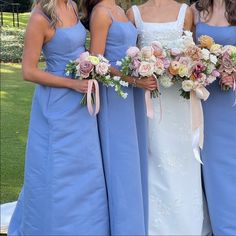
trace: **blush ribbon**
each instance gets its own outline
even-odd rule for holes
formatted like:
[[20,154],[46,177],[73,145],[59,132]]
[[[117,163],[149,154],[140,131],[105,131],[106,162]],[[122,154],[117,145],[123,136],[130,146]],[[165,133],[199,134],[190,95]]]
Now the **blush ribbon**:
[[199,148],[203,149],[204,135],[204,122],[203,111],[201,101],[202,100],[206,101],[208,98],[210,94],[208,90],[204,87],[202,86],[198,86],[190,92],[190,99],[191,119],[192,139],[192,145],[195,159],[202,164],[203,164],[200,157],[200,150]]
[[[89,80],[88,83],[87,100],[87,106],[89,113],[92,117],[92,115],[94,116],[98,114],[100,107],[100,103],[99,90],[99,86],[97,80],[93,79],[91,80]],[[95,106],[95,112],[94,110],[92,102],[92,96],[93,92],[92,91],[94,85],[95,102],[94,100]]]

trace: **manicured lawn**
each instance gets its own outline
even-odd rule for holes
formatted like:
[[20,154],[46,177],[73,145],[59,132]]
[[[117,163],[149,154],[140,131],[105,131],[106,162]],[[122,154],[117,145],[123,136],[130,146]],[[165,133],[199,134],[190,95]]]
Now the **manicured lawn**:
[[25,152],[25,148],[27,137],[27,133],[31,103],[31,99],[34,89],[34,85],[31,83],[23,81],[21,75],[21,64],[1,64],[1,89],[0,93],[1,97],[1,121],[0,125],[1,135],[1,203],[16,200],[21,188],[23,181],[24,158]]
[[[13,25],[13,20],[12,13],[4,12],[3,15],[3,24],[4,28],[6,26],[12,27]],[[25,28],[28,21],[28,20],[30,13],[20,13],[19,16],[20,26],[21,28]],[[15,14],[15,18],[16,20],[16,16]]]

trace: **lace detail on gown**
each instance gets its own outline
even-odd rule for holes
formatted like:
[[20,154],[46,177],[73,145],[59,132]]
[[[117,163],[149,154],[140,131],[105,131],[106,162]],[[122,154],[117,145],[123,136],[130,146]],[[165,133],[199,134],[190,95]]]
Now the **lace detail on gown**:
[[[207,216],[204,223],[205,207],[205,200],[202,193],[201,176],[201,169],[200,165],[195,159],[193,154],[191,142],[190,113],[189,101],[180,96],[179,91],[180,85],[175,85],[167,89],[161,88],[162,109],[163,115],[162,121],[159,122],[160,113],[159,104],[159,99],[154,99],[154,119],[149,120],[149,205],[149,235],[202,235],[209,233],[210,229]],[[185,16],[187,8],[187,4],[182,4],[180,8],[177,20],[173,22],[161,23],[151,23],[143,21],[138,6],[133,6],[133,11],[135,19],[135,24],[138,30],[138,43],[139,47],[147,46],[154,40],[160,41],[165,46],[174,48],[176,40],[182,36]]]

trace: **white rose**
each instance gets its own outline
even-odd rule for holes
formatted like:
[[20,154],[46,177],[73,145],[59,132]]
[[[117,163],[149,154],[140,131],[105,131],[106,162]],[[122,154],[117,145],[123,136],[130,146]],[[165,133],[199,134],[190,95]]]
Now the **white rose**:
[[194,85],[194,82],[191,80],[184,80],[182,83],[182,89],[186,92],[188,92],[192,90]]
[[203,59],[207,61],[208,59],[209,61],[210,55],[210,51],[204,48],[205,49],[200,50],[202,51],[202,55]]
[[171,79],[171,78],[166,75],[164,75],[160,77],[160,81],[161,85],[165,88],[168,88],[172,86],[173,84],[172,80]]
[[218,61],[216,56],[211,54],[210,57],[210,61],[214,64],[216,65],[217,61]]

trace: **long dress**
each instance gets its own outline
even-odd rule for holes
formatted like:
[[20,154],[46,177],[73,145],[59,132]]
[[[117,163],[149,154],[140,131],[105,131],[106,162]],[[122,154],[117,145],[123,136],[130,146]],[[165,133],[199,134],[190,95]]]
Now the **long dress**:
[[[59,88],[37,85],[33,99],[26,154],[24,185],[11,221],[8,233],[10,235],[93,235],[109,235],[109,225],[107,196],[105,182],[96,117],[90,116],[85,106],[79,105],[83,94],[67,88]],[[46,61],[46,71],[57,76],[65,77],[65,66],[69,61],[77,58],[85,49],[86,31],[80,21],[72,27],[66,28],[57,28],[53,38],[43,46],[43,51]]]
[[[216,81],[208,87],[210,94],[210,96],[207,101],[202,103],[203,105],[205,134],[203,152],[202,150],[203,170],[205,187],[209,210],[210,217],[214,235],[236,235],[236,106],[233,106],[235,98],[235,93],[233,90],[226,92],[222,91],[219,85],[219,81]],[[214,38],[215,42],[224,45],[232,45],[236,46],[236,26],[211,26],[202,22],[198,22],[196,26],[196,36],[197,38],[203,35],[208,35]]]
[[[154,99],[154,119],[149,119],[149,157],[148,161],[149,173],[149,235],[198,235],[207,234],[210,230],[207,221],[207,216],[204,221],[205,203],[202,191],[201,174],[201,166],[194,158],[191,141],[190,124],[190,110],[189,101],[182,98],[179,94],[179,85],[175,85],[167,89],[161,87],[162,119],[159,123],[160,115],[160,99]],[[164,46],[169,47],[174,46],[175,40],[181,37],[183,30],[184,19],[187,5],[182,3],[176,22],[156,23],[144,22],[137,6],[132,7],[135,19],[135,24],[138,30],[138,43],[140,47],[150,45],[152,41],[160,41]]]
[[[102,148],[102,154],[103,158],[108,192],[110,219],[111,235],[146,235],[147,231],[147,208],[148,210],[147,180],[147,131],[145,128],[145,114],[139,108],[135,108],[134,94],[133,87],[130,86],[124,90],[128,93],[128,97],[125,99],[120,98],[115,92],[113,88],[101,87],[101,108],[98,117],[99,131]],[[104,56],[110,61],[112,66],[118,68],[115,63],[124,57],[128,48],[132,46],[136,45],[137,35],[137,31],[131,22],[120,22],[115,20],[108,9],[112,22],[108,32]],[[137,118],[141,123],[141,128],[136,122],[136,114],[141,114],[141,117]]]

